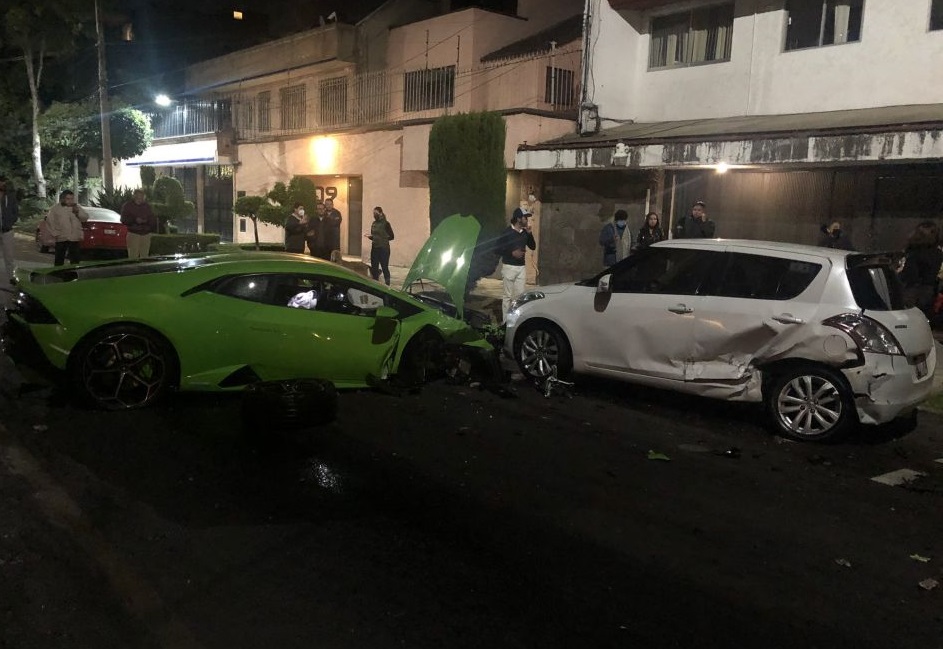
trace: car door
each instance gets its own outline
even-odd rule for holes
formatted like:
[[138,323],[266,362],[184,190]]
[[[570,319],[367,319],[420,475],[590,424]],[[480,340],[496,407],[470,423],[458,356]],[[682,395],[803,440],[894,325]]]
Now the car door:
[[693,361],[688,373],[688,381],[723,382],[735,391],[739,382],[745,382],[750,378],[756,359],[768,359],[792,347],[808,334],[807,324],[815,319],[828,274],[826,258],[804,253],[769,250],[761,251],[729,247],[722,271],[704,287],[705,299],[695,319]]
[[381,289],[351,280],[322,275],[281,274],[274,276],[267,303],[255,305],[247,316],[247,323],[253,332],[252,366],[262,378],[320,378],[330,380],[340,387],[365,385],[369,376],[383,376],[397,342],[400,325],[396,319],[376,317],[377,309],[387,304],[387,296]]
[[585,327],[579,344],[583,349],[587,369],[601,373],[645,376],[682,381],[685,377],[685,369],[693,352],[693,334],[696,315],[704,300],[697,292],[711,268],[722,256],[721,252],[680,247],[652,247],[617,264],[613,269],[610,280],[610,292],[596,293],[594,306],[584,316]]

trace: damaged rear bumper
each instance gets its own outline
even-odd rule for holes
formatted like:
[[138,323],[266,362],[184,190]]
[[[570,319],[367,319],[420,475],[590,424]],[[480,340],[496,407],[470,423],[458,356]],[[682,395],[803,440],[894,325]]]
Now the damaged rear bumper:
[[861,366],[842,370],[854,394],[857,413],[861,424],[882,424],[912,410],[930,395],[933,388],[937,359],[936,347],[932,347],[924,359],[865,353],[865,363]]

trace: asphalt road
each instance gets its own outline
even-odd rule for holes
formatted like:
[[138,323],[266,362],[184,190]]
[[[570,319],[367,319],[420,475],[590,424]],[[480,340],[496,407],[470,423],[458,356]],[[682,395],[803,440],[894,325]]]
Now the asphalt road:
[[[943,647],[943,586],[932,588],[931,578],[943,583],[943,419],[925,412],[914,425],[869,429],[839,446],[787,443],[763,429],[758,409],[578,378],[574,393],[545,396],[527,384],[516,384],[516,398],[506,398],[466,385],[431,384],[419,394],[399,396],[365,392],[343,394],[336,423],[287,435],[243,428],[238,397],[177,396],[164,406],[142,412],[106,413],[75,408],[65,392],[20,385],[9,365],[0,365],[0,647],[191,647],[195,648],[390,647]],[[926,474],[898,487],[872,479],[904,468]]]

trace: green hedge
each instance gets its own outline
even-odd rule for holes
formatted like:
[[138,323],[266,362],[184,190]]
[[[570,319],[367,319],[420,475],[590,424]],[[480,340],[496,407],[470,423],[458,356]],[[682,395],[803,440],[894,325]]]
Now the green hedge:
[[[209,245],[209,250],[223,252],[256,251],[256,247],[254,243],[218,243]],[[268,252],[285,252],[285,247],[283,243],[270,243],[260,242],[258,250]]]
[[220,234],[154,234],[151,239],[150,254],[154,256],[181,253],[204,252],[210,250],[212,245],[220,243]]

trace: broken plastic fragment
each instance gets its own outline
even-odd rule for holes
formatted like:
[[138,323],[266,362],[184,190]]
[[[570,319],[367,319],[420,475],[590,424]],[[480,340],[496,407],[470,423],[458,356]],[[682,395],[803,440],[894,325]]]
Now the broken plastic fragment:
[[841,566],[850,568],[852,565],[848,560],[843,558],[835,559],[835,563]]
[[670,461],[670,457],[662,453],[653,450],[649,450],[647,457],[649,460],[662,461]]
[[934,589],[939,586],[939,582],[933,578],[928,578],[918,583],[918,585],[923,589],[929,591]]
[[928,557],[923,556],[918,554],[913,554],[909,556],[912,559],[919,562],[926,563],[932,560]]
[[48,426],[44,424],[36,424],[32,426],[33,430],[39,432],[43,432],[48,430]]

